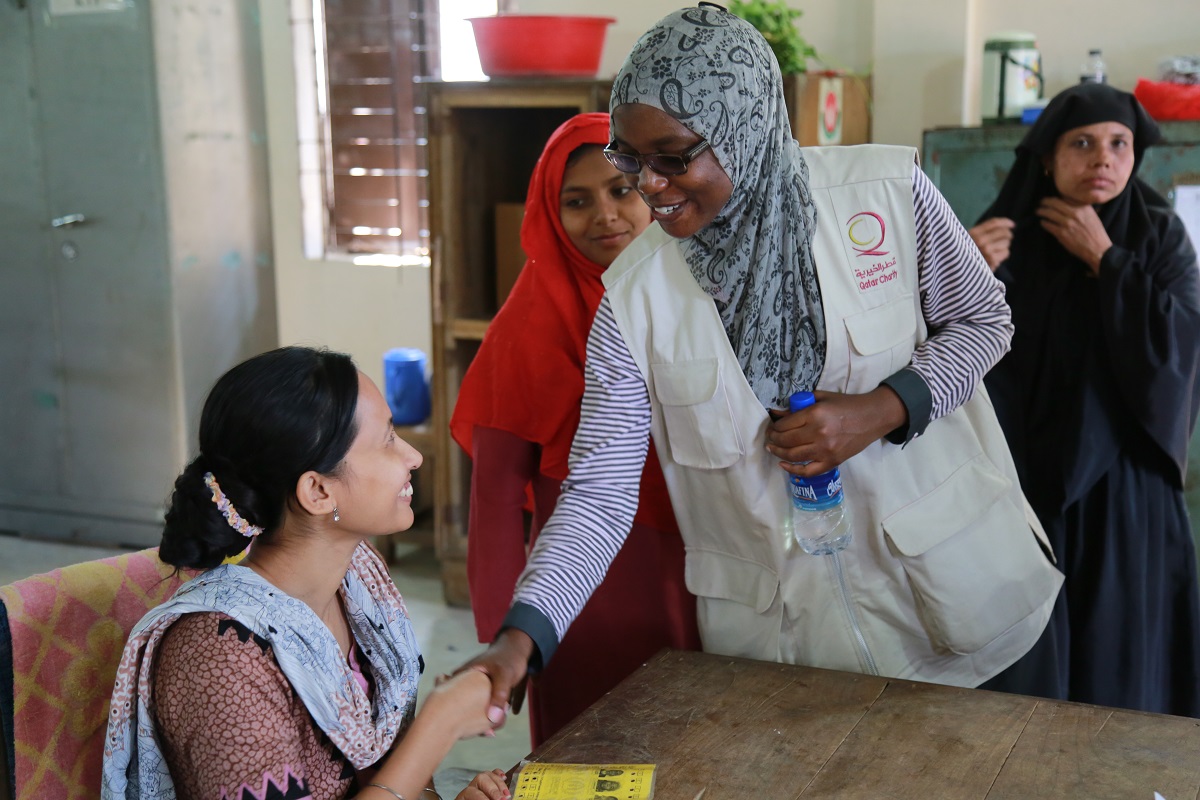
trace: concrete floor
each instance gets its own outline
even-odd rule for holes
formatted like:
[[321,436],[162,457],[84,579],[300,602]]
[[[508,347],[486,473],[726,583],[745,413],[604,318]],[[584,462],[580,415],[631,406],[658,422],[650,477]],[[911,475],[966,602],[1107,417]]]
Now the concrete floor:
[[[430,548],[400,544],[390,571],[404,599],[426,662],[426,669],[420,683],[421,696],[430,689],[435,676],[451,671],[483,647],[476,640],[472,615],[469,610],[447,607],[443,601],[437,562]],[[440,794],[450,800],[479,772],[498,767],[506,770],[519,762],[530,750],[527,716],[512,716],[494,738],[480,738],[458,742],[434,778]],[[0,585],[71,564],[121,554],[122,549],[33,540],[0,533]]]

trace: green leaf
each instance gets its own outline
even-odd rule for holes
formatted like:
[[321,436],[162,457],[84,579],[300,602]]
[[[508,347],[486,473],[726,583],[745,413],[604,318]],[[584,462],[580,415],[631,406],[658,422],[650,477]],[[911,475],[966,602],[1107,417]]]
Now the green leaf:
[[817,53],[798,30],[797,21],[803,14],[801,10],[792,8],[783,0],[730,0],[730,11],[751,24],[763,35],[777,58],[783,75],[806,72],[808,58],[817,58]]

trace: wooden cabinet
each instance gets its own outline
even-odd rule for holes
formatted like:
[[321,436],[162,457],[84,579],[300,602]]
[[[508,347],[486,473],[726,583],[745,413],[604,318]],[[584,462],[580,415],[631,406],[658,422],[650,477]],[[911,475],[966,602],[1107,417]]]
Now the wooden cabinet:
[[871,75],[849,75],[827,71],[784,76],[784,94],[794,138],[803,146],[848,145],[869,143],[871,127]]
[[610,84],[602,81],[537,81],[474,83],[434,83],[429,86],[430,169],[433,353],[432,420],[436,461],[434,465],[435,543],[447,603],[462,606],[470,604],[465,567],[471,461],[451,439],[448,424],[457,398],[459,385],[497,309],[495,211],[498,204],[523,203],[531,172],[551,132],[576,113],[607,110]]

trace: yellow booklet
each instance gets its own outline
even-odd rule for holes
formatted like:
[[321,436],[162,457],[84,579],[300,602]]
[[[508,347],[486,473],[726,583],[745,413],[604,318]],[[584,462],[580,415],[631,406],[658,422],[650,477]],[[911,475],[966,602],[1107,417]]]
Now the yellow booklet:
[[651,800],[654,790],[655,764],[574,764],[525,762],[514,777],[513,800]]

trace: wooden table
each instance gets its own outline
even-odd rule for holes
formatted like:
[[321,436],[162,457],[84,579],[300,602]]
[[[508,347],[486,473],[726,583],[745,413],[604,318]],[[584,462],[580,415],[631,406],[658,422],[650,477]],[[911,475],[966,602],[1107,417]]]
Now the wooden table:
[[1167,800],[1195,800],[1200,794],[1200,721],[1190,719],[689,652],[663,651],[536,751],[531,759],[578,763],[657,763],[656,800],[695,800],[704,788],[703,800],[777,800],[781,798],[990,798],[1136,798],[1152,800],[1156,790]]

